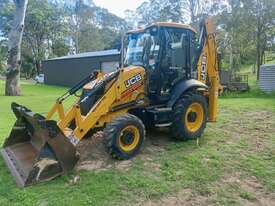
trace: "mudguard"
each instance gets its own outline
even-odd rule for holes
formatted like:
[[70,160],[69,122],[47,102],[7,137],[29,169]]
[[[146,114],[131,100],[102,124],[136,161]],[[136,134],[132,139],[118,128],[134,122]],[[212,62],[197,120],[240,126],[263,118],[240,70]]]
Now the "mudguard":
[[199,81],[194,79],[189,79],[191,80],[184,80],[176,84],[172,89],[171,93],[171,97],[169,101],[168,102],[167,107],[173,107],[174,105],[184,92],[189,91],[187,90],[202,88],[207,89],[208,87],[207,85]]

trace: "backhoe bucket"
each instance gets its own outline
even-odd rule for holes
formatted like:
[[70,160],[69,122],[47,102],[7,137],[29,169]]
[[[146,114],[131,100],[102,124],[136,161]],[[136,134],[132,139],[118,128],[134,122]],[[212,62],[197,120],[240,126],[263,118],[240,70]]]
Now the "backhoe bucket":
[[43,116],[34,113],[30,110],[23,106],[21,106],[13,102],[11,106],[17,120],[9,136],[6,140],[1,151],[1,153],[11,173],[20,187],[26,186],[49,180],[65,172],[73,169],[78,159],[78,154],[75,147],[63,133],[59,128],[56,122],[52,120],[46,120]]

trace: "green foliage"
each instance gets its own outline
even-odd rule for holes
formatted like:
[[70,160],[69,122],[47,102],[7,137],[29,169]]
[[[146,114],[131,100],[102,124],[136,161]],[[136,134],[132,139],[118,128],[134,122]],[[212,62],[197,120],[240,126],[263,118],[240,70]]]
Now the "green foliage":
[[70,34],[73,40],[73,45],[77,53],[82,52],[94,51],[109,48],[113,45],[119,35],[121,31],[125,30],[127,27],[126,21],[108,12],[108,10],[95,6],[94,4],[85,2],[81,0],[77,0],[73,5],[68,5],[67,10],[70,20],[69,22],[70,26]]
[[[24,76],[32,76],[41,71],[41,61],[48,58],[67,55],[68,53],[73,51],[77,53],[84,52],[115,48],[120,49],[121,33],[137,25],[137,22],[141,21],[147,24],[158,21],[190,22],[197,29],[199,20],[206,15],[213,15],[217,26],[217,33],[219,49],[222,53],[224,58],[223,63],[224,68],[237,72],[242,68],[242,65],[255,64],[257,59],[263,63],[266,51],[270,51],[274,53],[274,19],[274,0],[252,1],[246,0],[242,1],[236,0],[152,0],[146,1],[139,6],[135,11],[128,10],[125,20],[120,18],[103,8],[98,7],[91,1],[78,0],[74,1],[60,1],[30,0],[27,10],[23,40],[22,51],[22,57],[23,67],[22,71]],[[12,1],[8,0],[0,0],[0,35],[7,38],[13,15],[14,5]],[[6,50],[1,50],[0,54],[1,62],[6,55]],[[3,62],[1,67],[3,71]]]
[[274,44],[274,36],[275,16],[275,7],[274,0],[253,1],[247,0],[242,1],[234,0],[232,1],[228,1],[229,5],[221,14],[216,17],[219,31],[218,34],[220,49],[228,66],[233,72],[238,70],[239,67],[244,64],[254,64],[257,62],[258,66],[264,62],[264,55],[266,51],[271,49]]
[[116,45],[115,42],[118,41],[120,45],[120,35],[117,33],[108,28],[101,29],[94,27],[88,27],[80,30],[78,37],[78,51],[79,53],[83,52],[96,51],[108,49],[112,49],[116,47],[120,47]]
[[22,57],[23,60],[21,66],[21,76],[27,78],[25,79],[29,79],[35,75],[35,72],[33,68],[34,63],[33,60],[32,56],[31,56],[27,54],[23,54]]
[[[43,0],[30,0],[28,6],[26,14],[24,35],[23,38],[25,47],[22,49],[26,49],[25,53],[30,53],[27,51],[31,51],[31,55],[27,55],[33,57],[33,69],[39,73],[41,72],[41,61],[46,58],[46,54],[49,53],[56,54],[52,52],[53,48],[51,48],[57,44],[65,44],[64,39],[67,31],[67,27],[64,21],[65,15],[64,11],[58,7],[56,5]],[[54,51],[57,52],[56,47]]]
[[7,46],[7,42],[6,40],[2,40],[1,42],[0,40],[0,75],[4,76],[5,71],[6,67],[6,62]]
[[140,19],[143,22],[148,25],[154,22],[161,21],[167,21],[182,22],[183,20],[182,11],[181,13],[182,5],[182,1],[174,0],[164,0],[166,1],[160,0],[151,0],[148,2],[146,1],[139,6],[136,11],[137,15]]
[[181,22],[190,23],[196,26],[198,26],[199,21],[206,15],[213,15],[218,13],[224,8],[226,4],[226,0],[177,0],[151,0],[149,1],[144,1],[134,12],[127,10],[127,17],[130,17],[130,24],[134,25],[130,16],[135,16],[135,18],[146,24],[150,24],[154,22],[163,21]]
[[12,5],[9,0],[0,0],[0,76],[4,76],[5,74],[6,64],[7,50],[7,41],[5,37],[6,37],[9,30],[9,26],[7,26],[11,24],[12,17],[12,13],[14,9],[13,3]]
[[67,55],[69,53],[70,47],[63,41],[65,40],[60,40],[62,39],[58,40],[57,40],[52,43],[52,52],[51,56],[54,57],[58,57]]
[[0,33],[0,37],[3,36],[7,37],[8,35],[9,30],[10,30],[13,17],[13,12],[15,8],[14,4],[9,0],[0,0]]
[[[109,13],[108,10],[98,7],[90,1],[76,0],[78,1],[61,1],[29,0],[25,21],[25,26],[23,35],[22,52],[22,76],[31,77],[41,72],[41,64],[42,60],[49,58],[67,55],[70,51],[82,52],[86,52],[120,47],[120,33],[127,28],[127,23],[122,19],[113,14]],[[1,0],[0,3],[0,36],[7,38],[13,17],[14,6],[12,1],[8,0]],[[6,54],[6,49],[3,53],[1,49],[0,57],[1,61]]]
[[84,52],[92,51],[103,50],[104,48],[103,39],[100,30],[96,28],[86,28],[82,30],[81,30],[79,35],[78,50],[79,53]]

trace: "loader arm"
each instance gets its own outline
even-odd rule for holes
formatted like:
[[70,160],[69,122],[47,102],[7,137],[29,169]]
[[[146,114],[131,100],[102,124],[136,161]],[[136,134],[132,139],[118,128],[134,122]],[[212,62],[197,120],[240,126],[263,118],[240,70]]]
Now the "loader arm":
[[[104,95],[92,106],[89,112],[85,115],[81,114],[80,104],[79,100],[65,112],[62,100],[61,102],[59,97],[56,102],[52,108],[47,115],[47,119],[50,120],[56,112],[58,114],[59,120],[57,124],[66,136],[70,139],[71,143],[75,145],[92,129],[99,127],[103,127],[107,123],[111,121],[113,117],[127,113],[128,110],[134,107],[140,105],[137,100],[144,92],[144,81],[145,77],[144,69],[141,67],[134,69],[129,72],[122,70],[114,72],[108,76],[104,80],[104,76],[100,75],[99,76],[98,82],[104,83],[108,84],[108,88],[105,91]],[[128,88],[125,87],[125,82],[130,79],[136,76],[136,75],[140,75],[141,77],[140,81]],[[68,128],[71,122],[74,122],[76,126],[74,130]],[[115,107],[120,109],[113,110]],[[88,94],[85,98],[89,98]],[[127,105],[124,109],[123,105]],[[143,101],[140,102],[143,104]]]
[[198,80],[208,85],[209,89],[207,95],[209,99],[208,121],[215,122],[217,118],[218,99],[220,84],[218,66],[217,49],[215,29],[213,22],[210,18],[206,18],[201,25],[201,30],[199,42],[200,43],[198,65],[197,63],[198,73]]

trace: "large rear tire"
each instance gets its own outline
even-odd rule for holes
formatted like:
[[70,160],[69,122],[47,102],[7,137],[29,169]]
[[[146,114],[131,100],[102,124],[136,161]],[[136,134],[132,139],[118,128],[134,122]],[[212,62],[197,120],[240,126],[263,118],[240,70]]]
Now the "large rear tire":
[[173,135],[176,139],[183,140],[188,140],[196,138],[201,137],[202,134],[206,126],[208,109],[207,108],[207,103],[206,98],[202,95],[198,93],[194,93],[190,92],[183,95],[183,98],[179,99],[174,108],[173,120],[171,128]]
[[141,148],[145,137],[145,128],[141,120],[137,117],[133,115],[129,114],[125,114],[114,118],[110,123],[108,123],[103,131],[105,141],[108,151],[112,157],[122,160],[129,159],[137,155]]

